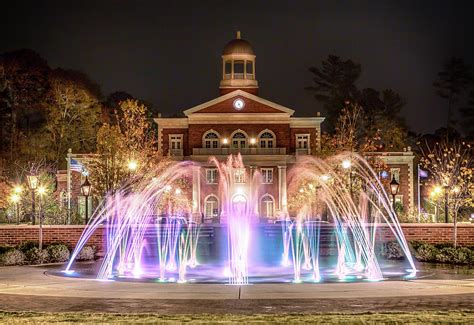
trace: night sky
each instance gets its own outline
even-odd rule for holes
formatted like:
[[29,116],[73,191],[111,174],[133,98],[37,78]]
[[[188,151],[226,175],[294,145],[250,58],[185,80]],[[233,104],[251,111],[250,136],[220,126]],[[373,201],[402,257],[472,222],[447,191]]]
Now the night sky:
[[62,1],[10,1],[9,5],[2,4],[0,52],[30,47],[45,58],[51,66],[82,70],[101,85],[104,94],[119,90],[124,90],[139,98],[149,101],[160,111],[167,115],[180,112],[217,96],[221,70],[221,52],[224,45],[234,37],[236,30],[242,30],[242,37],[252,44],[257,55],[256,74],[260,87],[260,96],[296,110],[298,116],[314,116],[321,107],[303,87],[311,85],[311,74],[307,67],[317,65],[331,53],[362,64],[362,74],[358,87],[393,88],[408,101],[403,113],[415,132],[431,132],[445,124],[445,103],[434,94],[432,84],[444,60],[452,56],[460,57],[470,64],[474,65],[474,25],[472,1],[340,1],[336,4],[331,1],[195,1],[188,4],[177,1]]

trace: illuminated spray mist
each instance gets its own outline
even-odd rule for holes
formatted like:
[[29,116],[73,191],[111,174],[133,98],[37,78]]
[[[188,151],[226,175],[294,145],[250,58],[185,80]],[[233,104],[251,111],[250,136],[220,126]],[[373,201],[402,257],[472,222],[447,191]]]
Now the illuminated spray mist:
[[[383,268],[376,253],[380,243],[376,241],[377,228],[381,226],[388,227],[404,252],[411,271],[417,272],[399,223],[379,177],[364,159],[352,152],[323,160],[313,157],[299,157],[289,176],[289,195],[308,194],[304,202],[288,213],[279,210],[278,220],[265,225],[259,224],[259,198],[265,195],[258,169],[245,169],[241,156],[229,156],[224,162],[213,158],[206,164],[216,167],[219,173],[218,195],[220,222],[226,229],[225,242],[214,235],[212,245],[224,248],[226,253],[211,263],[199,256],[204,244],[200,245],[201,227],[201,216],[192,213],[191,195],[184,190],[192,188],[190,183],[178,187],[183,179],[192,179],[193,171],[198,165],[188,162],[176,163],[154,172],[156,176],[110,194],[96,211],[77,244],[65,271],[69,275],[76,256],[98,228],[105,227],[106,247],[97,276],[99,279],[128,278],[145,278],[163,282],[176,282],[183,283],[198,279],[241,285],[269,276],[273,279],[290,279],[296,283],[311,281],[318,282],[333,278],[345,281],[351,276],[376,281],[384,278]],[[331,228],[336,246],[334,264],[321,257],[321,229],[329,227],[322,220],[322,214],[315,206],[324,207],[326,216],[332,223]],[[268,248],[256,246],[259,241],[255,236],[266,236],[261,229],[276,229],[282,244]],[[276,250],[276,260],[264,262],[250,258],[250,252],[261,251],[263,255],[268,254],[265,249]],[[266,237],[259,245],[271,243],[273,237]],[[220,225],[205,225],[212,228],[218,229]]]

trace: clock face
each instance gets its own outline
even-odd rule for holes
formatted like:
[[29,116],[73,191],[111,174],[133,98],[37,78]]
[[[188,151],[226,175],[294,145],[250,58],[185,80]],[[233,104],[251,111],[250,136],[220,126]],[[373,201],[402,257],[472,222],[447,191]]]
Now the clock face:
[[239,98],[238,98],[234,100],[233,105],[233,106],[235,110],[239,110],[239,111],[243,109],[245,105],[245,103],[243,99]]

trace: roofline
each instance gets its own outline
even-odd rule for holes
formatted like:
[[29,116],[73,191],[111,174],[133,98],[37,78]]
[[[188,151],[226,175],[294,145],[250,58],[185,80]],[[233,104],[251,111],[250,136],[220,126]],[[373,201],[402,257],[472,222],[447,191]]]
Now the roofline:
[[[239,89],[236,90],[201,104],[188,109],[183,112],[186,116],[188,116],[200,110],[216,104],[236,96],[242,96],[260,103],[271,107],[281,111],[284,113],[289,114],[289,117],[293,115],[295,111],[289,108],[275,103],[249,93]],[[274,114],[279,114],[278,112]]]

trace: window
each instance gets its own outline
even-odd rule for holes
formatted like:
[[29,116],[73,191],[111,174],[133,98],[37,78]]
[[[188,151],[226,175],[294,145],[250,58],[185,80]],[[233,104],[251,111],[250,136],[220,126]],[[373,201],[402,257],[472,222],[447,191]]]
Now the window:
[[253,62],[251,61],[246,61],[246,78],[249,79],[253,79]]
[[400,182],[400,168],[392,168],[390,169],[391,179],[394,178],[395,178],[395,179],[399,184]]
[[232,135],[232,147],[237,149],[246,148],[247,146],[247,139],[246,135],[242,132],[237,132]]
[[245,183],[245,168],[237,168],[235,169],[234,170],[234,183]]
[[259,143],[261,148],[274,148],[275,146],[275,138],[274,134],[269,131],[263,131],[259,136]]
[[262,197],[261,202],[261,208],[260,213],[262,217],[265,217],[270,218],[274,216],[274,201],[271,195],[267,194],[266,194]]
[[232,72],[232,62],[230,61],[226,61],[225,64],[225,72],[226,76],[228,74],[229,76]]
[[205,219],[212,219],[216,217],[218,217],[219,211],[219,206],[217,197],[215,195],[211,195],[206,198],[205,203],[205,209],[204,213]]
[[234,79],[244,79],[244,61],[240,60],[236,60],[238,61],[234,61]]
[[205,133],[203,139],[203,147],[206,148],[218,148],[219,146],[219,137],[217,133],[213,131],[209,131]]
[[299,154],[309,154],[310,152],[310,148],[309,143],[310,145],[309,138],[310,138],[309,134],[296,134],[296,153]]
[[273,168],[263,168],[261,169],[262,179],[263,183],[269,184],[273,183]]
[[181,134],[170,134],[169,137],[169,145],[171,154],[173,154],[182,151],[183,147],[183,135]]
[[208,168],[210,169],[206,169],[206,180],[207,184],[217,184],[218,178],[217,180],[218,172],[216,168]]

